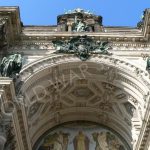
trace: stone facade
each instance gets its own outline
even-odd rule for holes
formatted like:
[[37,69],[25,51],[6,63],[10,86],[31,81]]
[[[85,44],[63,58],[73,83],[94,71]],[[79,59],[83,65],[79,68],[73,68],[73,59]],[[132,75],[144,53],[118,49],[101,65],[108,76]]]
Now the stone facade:
[[[120,141],[124,141],[125,149],[134,150],[150,150],[150,82],[149,75],[148,62],[150,55],[150,9],[145,9],[143,18],[137,26],[133,28],[127,27],[104,27],[101,16],[97,16],[88,11],[77,9],[70,11],[65,14],[58,16],[57,26],[23,26],[20,19],[18,7],[0,7],[0,58],[1,62],[6,58],[5,65],[2,69],[3,62],[1,65],[1,71],[11,71],[12,67],[14,70],[14,61],[8,57],[17,54],[21,54],[22,67],[19,73],[14,72],[12,76],[1,76],[0,79],[0,135],[0,148],[6,150],[37,150],[42,140],[50,133],[54,133],[52,129],[59,129],[72,123],[79,122],[78,126],[84,122],[94,125],[99,125],[109,129],[113,133],[118,136]],[[79,54],[85,57],[85,54],[89,56],[86,60],[80,59]],[[101,43],[106,42],[111,46],[108,49]],[[119,147],[106,148],[109,149],[119,149]],[[69,43],[78,37],[80,39],[73,42]],[[82,38],[88,36],[89,41]],[[103,52],[107,49],[109,53]],[[101,137],[101,141],[105,139]]]

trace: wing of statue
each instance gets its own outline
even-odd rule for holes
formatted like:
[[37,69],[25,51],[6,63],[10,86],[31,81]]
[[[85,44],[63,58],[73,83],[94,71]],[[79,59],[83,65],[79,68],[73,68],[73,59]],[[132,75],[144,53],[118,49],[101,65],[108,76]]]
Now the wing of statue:
[[102,47],[106,50],[108,50],[110,47],[110,45],[108,41],[104,41],[106,42],[102,42]]
[[1,62],[0,65],[0,71],[2,75],[4,72],[4,70],[3,70],[8,60],[6,57],[4,57]]
[[73,38],[70,40],[70,44],[71,42],[72,44],[78,42],[80,38],[80,36],[78,36]]
[[56,40],[51,42],[55,45],[53,46],[61,46],[65,43],[64,42],[60,40]]
[[57,41],[52,41],[57,51],[54,53],[58,53],[65,52],[67,50],[67,46],[65,42],[60,40],[55,40]]
[[8,59],[5,57],[4,57],[1,62],[1,64],[5,64]]

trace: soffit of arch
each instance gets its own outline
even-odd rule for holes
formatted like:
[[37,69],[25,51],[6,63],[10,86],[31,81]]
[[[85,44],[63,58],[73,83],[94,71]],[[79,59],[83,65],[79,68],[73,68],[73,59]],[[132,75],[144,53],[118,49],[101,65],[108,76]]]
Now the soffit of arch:
[[[72,84],[68,83],[64,88],[64,85],[59,85],[59,89],[57,89],[53,86],[45,87],[44,91],[40,90],[40,92],[35,94],[31,99],[31,104],[29,108],[28,109],[28,116],[29,122],[35,124],[34,121],[38,119],[42,119],[46,117],[43,117],[43,116],[56,113],[59,110],[67,110],[70,108],[80,107],[90,109],[100,110],[103,112],[113,114],[119,118],[121,118],[121,120],[126,122],[126,123],[130,128],[131,124],[130,121],[132,118],[133,124],[133,126],[135,121],[136,125],[136,126],[140,126],[142,121],[142,114],[139,114],[140,110],[140,107],[137,102],[135,105],[133,102],[136,101],[133,97],[121,89],[111,84],[104,82],[92,82],[85,79],[80,79],[75,81]],[[47,93],[42,93],[45,92]],[[139,122],[138,124],[136,123]]]
[[[32,89],[39,86],[46,87],[50,85],[54,85],[58,83],[58,82],[66,84],[65,82],[67,81],[70,82],[75,78],[79,79],[84,78],[91,80],[109,82],[120,87],[121,88],[125,89],[126,91],[130,93],[134,93],[140,95],[139,98],[139,99],[143,98],[143,95],[146,95],[148,90],[148,88],[145,88],[143,84],[136,79],[132,77],[128,77],[127,74],[123,74],[123,72],[118,70],[117,69],[112,67],[108,67],[107,65],[102,65],[102,69],[100,65],[98,66],[93,66],[87,63],[81,63],[73,62],[75,63],[70,63],[64,67],[62,66],[64,65],[55,66],[48,70],[48,72],[44,71],[46,70],[41,70],[41,71],[37,73],[37,76],[31,77],[29,78],[28,82],[26,82],[22,88],[22,91],[28,92],[29,90],[28,96],[32,96],[33,92],[30,94],[31,90]],[[84,67],[82,71],[81,67]],[[81,66],[79,67],[76,66]]]
[[[122,58],[116,57],[118,56],[113,57],[102,55],[96,55],[85,62],[80,61],[79,59],[72,55],[53,55],[41,59],[30,64],[26,66],[24,66],[20,73],[20,81],[25,82],[24,87],[29,86],[26,81],[30,81],[30,85],[35,79],[36,81],[44,76],[45,76],[52,73],[52,77],[54,78],[60,74],[62,70],[67,73],[67,69],[76,70],[77,70],[81,73],[91,74],[98,74],[102,75],[104,72],[106,77],[108,78],[112,78],[107,80],[114,80],[116,73],[119,73],[123,75],[131,81],[131,77],[133,82],[139,82],[140,82],[144,87],[146,83],[146,89],[150,87],[148,86],[149,82],[149,76],[147,72],[129,61]],[[92,70],[96,72],[92,73]],[[145,88],[144,91],[146,91]]]
[[[120,124],[120,129],[122,126],[125,130],[127,128],[133,131],[132,138],[136,141],[142,121],[144,114],[147,101],[143,101],[148,94],[149,90],[147,86],[149,85],[148,78],[148,74],[144,71],[130,63],[120,59],[107,56],[98,56],[96,55],[86,62],[81,62],[78,58],[71,55],[56,55],[58,56],[48,57],[35,62],[23,68],[20,75],[20,81],[24,82],[24,85],[22,87],[21,92],[25,92],[28,97],[24,97],[29,100],[27,104],[29,104],[27,116],[30,129],[31,137],[38,131],[42,134],[43,132],[39,130],[43,125],[44,123],[48,122],[50,118],[59,122],[59,113],[64,117],[68,114],[73,117],[75,113],[79,112],[78,116],[83,113],[83,110],[86,110],[86,115],[91,112],[97,112],[98,110],[97,116],[99,116],[99,112],[103,116],[108,116],[109,119],[111,119],[114,124],[116,123]],[[39,98],[44,96],[41,89],[36,91],[36,95],[32,90],[30,90],[39,85],[46,89],[46,94],[42,100],[38,101],[36,96]],[[70,84],[70,78],[69,80],[70,71],[72,72],[73,76],[72,84]],[[70,107],[71,107],[72,112],[68,112]],[[77,111],[77,108],[81,108],[81,111]],[[88,74],[82,74],[86,72]],[[115,116],[111,118],[111,115]],[[65,84],[66,90],[64,87]],[[95,120],[96,123],[98,120]]]
[[[64,65],[64,67],[61,65],[60,64],[58,69],[58,67],[55,67],[50,69],[48,68],[47,70],[42,66],[45,69],[41,71],[42,72],[35,73],[34,77],[29,77],[28,83],[27,81],[22,88],[22,91],[29,91],[27,90],[29,87],[29,90],[33,88],[35,83],[39,83],[42,84],[40,85],[44,87],[48,86],[44,83],[40,83],[40,80],[45,80],[47,84],[55,84],[55,79],[58,78],[58,80],[61,80],[61,82],[67,78],[69,79],[65,73],[69,75],[69,71],[71,70],[74,74],[76,77],[83,78],[83,73],[86,75],[86,78],[94,78],[98,80],[113,82],[115,81],[115,84],[123,83],[125,84],[120,85],[121,88],[128,89],[125,91],[130,92],[132,92],[133,97],[135,97],[135,99],[139,99],[138,101],[144,110],[144,108],[145,102],[143,101],[144,97],[142,96],[146,96],[148,93],[148,87],[145,87],[144,83],[140,82],[134,77],[132,77],[125,75],[125,72],[123,75],[123,72],[119,73],[120,70],[116,70],[118,69],[111,67],[106,66],[108,65],[96,66],[96,64],[93,68],[87,63],[77,63],[73,62],[75,63],[69,63],[69,65]],[[79,66],[80,64],[80,67],[89,67],[85,69],[87,70],[83,70],[84,72],[82,72],[81,68],[76,68],[76,66]],[[137,95],[138,92],[139,98],[135,95]],[[96,76],[97,73],[98,79]],[[59,77],[57,76],[62,75]],[[84,73],[87,73],[87,76],[86,74]],[[30,95],[29,92],[28,95]],[[89,76],[92,75],[91,77]],[[46,77],[47,75],[47,79]]]

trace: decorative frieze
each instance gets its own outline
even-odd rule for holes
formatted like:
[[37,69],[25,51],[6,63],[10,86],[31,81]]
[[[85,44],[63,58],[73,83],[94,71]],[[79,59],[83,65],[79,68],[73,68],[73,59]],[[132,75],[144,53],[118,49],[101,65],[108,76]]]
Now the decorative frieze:
[[[24,42],[18,43],[18,42],[14,44],[15,45],[9,47],[9,49],[8,54],[9,52],[10,50],[10,54],[12,51],[19,51],[17,52],[23,51],[40,50],[50,50],[54,51],[55,49],[55,47],[53,43],[51,42],[54,40],[48,40],[50,41],[34,42],[35,41],[29,42]],[[150,48],[150,44],[146,43],[147,44],[139,43],[126,43],[128,42],[124,43],[121,43],[110,41],[111,43],[111,49],[110,51],[120,51],[124,52],[125,51],[132,52],[130,51],[139,53],[141,50],[141,54],[149,53]],[[100,40],[103,41],[103,39]],[[107,41],[107,40],[108,39],[104,40]],[[98,41],[101,39],[97,40]]]

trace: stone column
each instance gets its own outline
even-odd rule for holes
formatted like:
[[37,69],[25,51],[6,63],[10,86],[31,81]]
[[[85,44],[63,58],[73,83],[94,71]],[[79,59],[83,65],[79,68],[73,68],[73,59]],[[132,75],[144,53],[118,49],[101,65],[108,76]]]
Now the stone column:
[[65,32],[66,30],[66,24],[61,24],[57,26],[57,30],[60,32]]
[[93,30],[92,26],[89,26],[89,32],[93,32]]
[[98,32],[102,31],[102,26],[98,25],[100,24],[95,24],[94,27],[94,31],[96,32]]
[[67,24],[68,28],[68,32],[72,32],[72,23],[68,22]]
[[4,136],[0,134],[0,150],[4,150],[4,146],[6,142],[6,138]]

